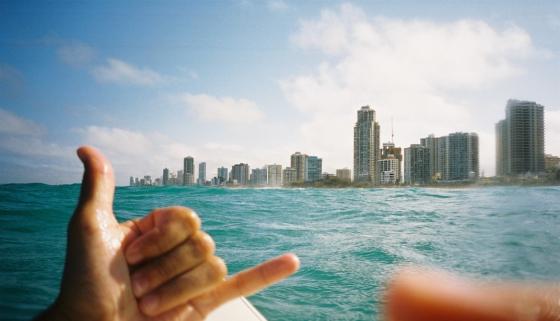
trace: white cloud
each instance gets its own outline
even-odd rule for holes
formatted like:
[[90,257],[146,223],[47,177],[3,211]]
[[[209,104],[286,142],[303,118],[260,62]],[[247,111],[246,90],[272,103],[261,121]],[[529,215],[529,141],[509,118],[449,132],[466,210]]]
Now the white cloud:
[[1,108],[0,109],[0,134],[5,135],[30,136],[38,136],[42,134],[44,130],[41,126],[32,121],[18,116],[13,113]]
[[179,96],[179,101],[182,103],[200,119],[206,121],[211,121],[229,124],[249,124],[262,119],[264,115],[255,102],[245,99],[237,99],[229,97],[215,97],[204,94],[193,95],[193,94],[186,93]]
[[86,65],[92,62],[96,55],[95,50],[91,47],[82,43],[75,42],[67,44],[60,46],[57,50],[57,54],[60,60],[65,63],[72,66],[81,66]]
[[47,141],[46,136],[46,130],[38,124],[30,120],[18,116],[11,112],[0,108],[0,149],[3,154],[11,154],[21,156],[48,157],[67,157],[69,149],[54,143]]
[[281,0],[268,0],[267,2],[267,6],[269,10],[276,12],[279,12],[287,10],[289,7],[287,3],[285,1]]
[[203,161],[207,163],[207,177],[210,178],[216,175],[216,168],[223,166],[230,168],[233,164],[241,162],[249,163],[252,168],[261,167],[266,164],[277,163],[286,164],[289,160],[289,156],[293,151],[287,150],[282,146],[274,146],[258,150],[235,144],[216,143],[212,142],[195,145],[187,144],[157,132],[143,132],[120,128],[110,127],[91,126],[76,130],[82,143],[98,147],[110,160],[114,168],[118,184],[127,185],[129,176],[140,177],[144,175],[150,175],[155,178],[161,176],[163,168],[168,168],[174,172],[182,168],[184,156],[192,156],[195,160],[195,167],[198,168],[198,164]]
[[148,68],[140,68],[115,58],[107,58],[107,65],[102,65],[95,67],[92,71],[93,76],[99,81],[105,83],[112,83],[130,85],[152,86],[163,82],[164,77],[158,73]]
[[76,130],[80,136],[82,143],[94,146],[100,149],[111,161],[115,169],[118,183],[126,185],[128,176],[140,176],[145,174],[160,175],[163,168],[168,167],[179,166],[183,158],[188,155],[196,154],[196,149],[187,146],[177,142],[162,134],[155,132],[148,133],[113,127],[89,126],[85,128]]
[[394,118],[397,143],[406,146],[431,133],[443,135],[456,131],[475,131],[481,135],[481,164],[488,174],[493,171],[494,155],[493,123],[502,118],[506,97],[500,99],[501,103],[489,112],[492,107],[485,100],[474,103],[470,95],[487,91],[505,81],[524,75],[523,62],[533,57],[536,51],[527,32],[513,25],[499,30],[482,21],[465,19],[452,22],[438,23],[426,20],[401,20],[378,17],[370,18],[359,8],[345,3],[336,10],[322,10],[319,19],[301,21],[298,31],[292,37],[294,45],[323,57],[315,72],[295,76],[280,82],[281,88],[290,103],[308,116],[310,120],[303,123],[301,130],[304,143],[329,159],[332,168],[352,165],[352,130],[358,108],[369,103],[376,110],[382,132],[382,141],[390,137],[391,118]]

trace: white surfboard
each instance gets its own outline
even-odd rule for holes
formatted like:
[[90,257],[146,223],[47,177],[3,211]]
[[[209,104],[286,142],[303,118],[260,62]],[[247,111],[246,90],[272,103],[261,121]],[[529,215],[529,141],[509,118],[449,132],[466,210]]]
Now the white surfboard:
[[207,317],[206,321],[267,321],[262,315],[247,299],[243,298],[239,298],[231,301],[225,304],[213,312]]

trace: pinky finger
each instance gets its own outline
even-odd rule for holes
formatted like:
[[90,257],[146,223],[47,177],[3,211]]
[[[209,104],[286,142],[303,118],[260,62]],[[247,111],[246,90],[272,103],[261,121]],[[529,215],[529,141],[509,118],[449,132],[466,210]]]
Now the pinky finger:
[[241,272],[226,280],[222,283],[212,290],[197,297],[190,301],[190,304],[204,317],[212,311],[227,302],[240,297],[249,296],[262,290],[286,278],[296,272],[299,268],[300,262],[296,255],[288,253]]

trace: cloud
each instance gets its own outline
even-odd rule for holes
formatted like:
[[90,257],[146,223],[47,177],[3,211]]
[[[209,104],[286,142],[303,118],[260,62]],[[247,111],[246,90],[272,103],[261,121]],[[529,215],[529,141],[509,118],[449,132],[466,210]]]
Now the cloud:
[[0,109],[0,134],[3,135],[28,136],[40,136],[44,132],[43,128],[34,122],[23,118],[18,116],[13,113],[1,108]]
[[115,58],[108,58],[105,65],[101,65],[94,68],[92,71],[93,76],[100,82],[105,83],[111,83],[127,85],[152,86],[163,82],[164,77],[158,73],[148,68],[140,68]]
[[[497,29],[482,21],[465,19],[451,22],[439,23],[427,20],[403,20],[369,16],[359,8],[345,3],[336,9],[324,9],[317,19],[301,21],[298,29],[291,39],[297,47],[319,57],[319,62],[314,72],[297,75],[279,82],[286,99],[309,119],[301,125],[302,140],[308,146],[318,149],[336,167],[352,164],[352,130],[358,108],[369,103],[376,110],[381,126],[382,141],[389,139],[391,118],[394,118],[397,144],[406,146],[431,133],[442,135],[457,131],[475,131],[485,137],[493,137],[493,123],[503,117],[503,109],[508,96],[500,99],[502,105],[492,108],[487,101],[475,101],[471,96],[491,90],[495,86],[525,74],[524,62],[537,54],[528,33],[515,25]],[[482,165],[487,167],[486,173],[493,172],[494,140],[481,142]]]
[[183,104],[200,119],[206,121],[212,121],[230,124],[250,124],[263,118],[263,114],[255,102],[245,99],[237,99],[229,97],[215,97],[204,94],[199,94],[195,95],[186,93],[179,96],[179,101]]
[[114,127],[92,126],[76,130],[84,144],[92,145],[100,149],[111,161],[115,169],[117,180],[120,184],[128,184],[128,176],[140,176],[145,174],[160,175],[163,168],[168,167],[172,168],[174,163],[178,168],[186,155],[195,154],[196,150],[183,144],[177,142],[168,137],[157,132],[143,132]]
[[271,0],[267,1],[267,8],[272,11],[277,12],[286,11],[289,7],[287,3],[285,1],[281,0]]
[[93,61],[96,55],[95,50],[91,47],[85,44],[76,42],[72,42],[60,46],[57,50],[57,55],[61,61],[67,64],[75,67],[80,66],[87,65]]
[[20,117],[9,111],[0,108],[0,149],[3,154],[8,154],[20,156],[47,157],[58,157],[71,155],[67,149],[57,144],[47,141],[46,136],[46,130],[38,124],[30,120]]

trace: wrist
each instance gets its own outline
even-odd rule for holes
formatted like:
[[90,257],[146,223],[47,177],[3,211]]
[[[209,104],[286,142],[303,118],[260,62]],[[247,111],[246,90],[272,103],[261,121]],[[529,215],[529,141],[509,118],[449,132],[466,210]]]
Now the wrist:
[[33,321],[70,321],[72,320],[68,316],[64,311],[64,310],[61,306],[58,299],[53,303],[53,304],[34,318]]

